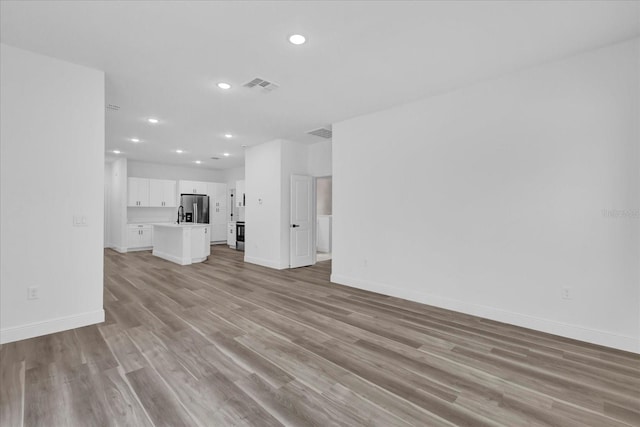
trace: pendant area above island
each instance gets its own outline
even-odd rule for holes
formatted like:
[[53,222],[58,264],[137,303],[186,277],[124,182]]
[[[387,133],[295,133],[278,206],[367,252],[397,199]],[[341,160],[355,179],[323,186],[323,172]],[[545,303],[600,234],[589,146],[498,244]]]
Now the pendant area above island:
[[202,262],[206,260],[210,254],[210,237],[211,228],[210,224],[192,223],[158,223],[153,225],[153,255],[181,265],[187,265]]

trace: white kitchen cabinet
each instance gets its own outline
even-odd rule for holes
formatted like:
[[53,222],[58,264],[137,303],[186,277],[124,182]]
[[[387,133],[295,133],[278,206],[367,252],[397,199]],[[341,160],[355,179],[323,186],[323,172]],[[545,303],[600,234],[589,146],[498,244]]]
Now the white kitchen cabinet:
[[246,181],[242,180],[236,182],[236,189],[235,196],[236,206],[239,207],[244,207],[245,205],[245,182]]
[[227,185],[224,183],[207,183],[207,194],[209,197],[209,210],[210,216],[209,220],[211,227],[210,242],[223,242],[227,240],[226,234],[227,230]]
[[210,196],[210,198],[215,199],[216,203],[215,206],[226,206],[227,202],[226,203],[227,191],[227,184],[225,183],[207,182],[207,190],[206,194]]
[[210,229],[209,225],[199,224],[158,223],[153,225],[154,233],[153,255],[181,265],[188,265],[205,261],[211,252],[209,239]]
[[149,179],[144,178],[140,178],[130,177],[128,179],[127,194],[128,206],[133,207],[145,207],[149,206]]
[[211,253],[209,236],[210,234],[210,227],[201,227],[197,228],[192,228],[191,233],[191,252],[194,257],[208,257]]
[[149,179],[149,206],[154,207],[176,207],[176,181],[168,180]]
[[207,194],[207,182],[194,181],[180,180],[179,183],[179,194]]
[[192,255],[195,257],[199,255],[206,256],[206,247],[210,247],[209,242],[208,235],[207,231],[208,227],[200,227],[198,228],[193,228],[191,231],[191,253],[195,255]]
[[236,223],[234,222],[228,222],[227,225],[227,244],[230,248],[234,248],[235,250],[236,244]]
[[129,251],[151,249],[153,245],[153,226],[146,224],[129,224],[127,230],[127,246]]
[[205,229],[205,234],[206,234],[205,238],[205,242],[204,249],[206,256],[210,256],[211,252],[210,236],[212,232],[212,227],[210,226],[206,228]]
[[165,207],[177,207],[177,181],[165,181],[164,188],[163,192],[164,196]]

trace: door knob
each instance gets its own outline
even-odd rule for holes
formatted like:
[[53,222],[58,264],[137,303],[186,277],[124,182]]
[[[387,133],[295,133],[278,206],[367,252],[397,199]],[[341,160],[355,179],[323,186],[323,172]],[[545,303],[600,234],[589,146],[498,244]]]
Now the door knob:
[[294,228],[300,227],[300,225],[296,224],[292,224],[291,227]]

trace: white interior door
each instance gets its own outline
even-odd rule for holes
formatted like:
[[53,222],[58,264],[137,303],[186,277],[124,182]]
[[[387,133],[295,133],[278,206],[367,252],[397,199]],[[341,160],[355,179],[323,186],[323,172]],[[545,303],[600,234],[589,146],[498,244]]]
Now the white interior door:
[[291,203],[290,226],[290,267],[293,268],[311,265],[315,263],[316,256],[315,245],[315,223],[314,219],[315,207],[314,181],[312,177],[300,175],[291,175]]

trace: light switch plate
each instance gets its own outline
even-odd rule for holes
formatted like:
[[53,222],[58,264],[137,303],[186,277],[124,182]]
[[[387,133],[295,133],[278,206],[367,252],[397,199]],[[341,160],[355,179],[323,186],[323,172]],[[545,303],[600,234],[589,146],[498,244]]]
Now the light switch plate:
[[39,297],[39,288],[35,286],[27,288],[27,299],[30,300],[38,299]]
[[86,215],[74,215],[73,218],[73,226],[79,227],[83,227],[88,226],[88,220]]

